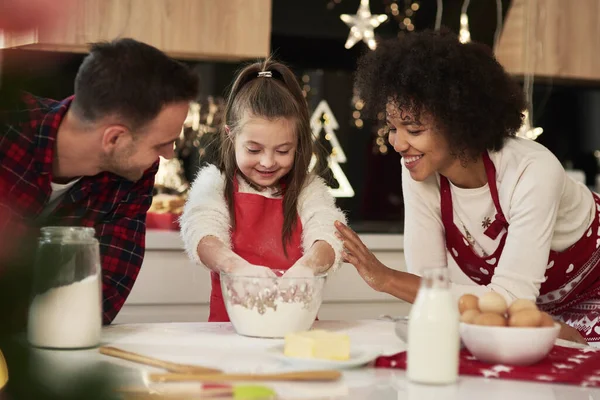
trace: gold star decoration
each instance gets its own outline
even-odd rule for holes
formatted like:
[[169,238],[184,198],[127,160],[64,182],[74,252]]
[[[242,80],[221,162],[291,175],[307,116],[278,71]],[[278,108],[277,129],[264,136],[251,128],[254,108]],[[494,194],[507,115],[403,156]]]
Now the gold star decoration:
[[374,29],[387,20],[388,16],[384,14],[376,15],[372,15],[370,11],[369,0],[361,0],[359,8],[356,14],[352,15],[348,14],[342,14],[340,17],[343,22],[350,27],[350,32],[344,48],[349,49],[355,45],[360,40],[364,41],[372,51],[376,49],[376,43],[374,35]]

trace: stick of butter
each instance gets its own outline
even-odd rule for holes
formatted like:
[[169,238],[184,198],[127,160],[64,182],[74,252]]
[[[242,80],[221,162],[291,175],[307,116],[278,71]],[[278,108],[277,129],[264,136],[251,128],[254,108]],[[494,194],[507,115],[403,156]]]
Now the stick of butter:
[[348,360],[350,357],[350,339],[348,335],[321,330],[312,330],[308,331],[288,334],[285,337],[284,355],[289,357],[306,358],[312,358],[334,360]]

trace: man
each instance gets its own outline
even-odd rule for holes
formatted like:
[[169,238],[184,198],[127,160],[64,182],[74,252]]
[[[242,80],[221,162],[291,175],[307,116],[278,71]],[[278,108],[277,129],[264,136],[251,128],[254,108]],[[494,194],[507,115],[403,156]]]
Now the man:
[[146,213],[151,203],[153,185],[159,157],[170,158],[174,156],[174,141],[178,138],[188,111],[188,103],[197,97],[198,80],[187,67],[171,59],[154,47],[127,38],[107,43],[94,44],[75,77],[75,95],[60,102],[25,94],[0,111],[0,241],[4,244],[47,225],[80,226],[94,227],[100,244],[103,285],[103,321],[106,325],[113,320],[123,305],[133,286],[141,266],[144,253]]

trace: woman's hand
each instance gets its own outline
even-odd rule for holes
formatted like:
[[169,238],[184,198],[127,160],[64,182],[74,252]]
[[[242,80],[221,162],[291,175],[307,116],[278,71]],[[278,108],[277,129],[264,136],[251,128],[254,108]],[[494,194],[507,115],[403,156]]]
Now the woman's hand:
[[343,256],[343,260],[355,266],[359,274],[371,288],[377,291],[383,291],[389,275],[390,269],[380,262],[364,244],[353,230],[340,222],[336,221],[335,225],[338,231],[336,234],[342,241],[344,246]]
[[578,330],[564,323],[557,321],[561,326],[559,334],[559,338],[565,340],[574,342],[582,344],[588,344],[584,337],[580,334]]

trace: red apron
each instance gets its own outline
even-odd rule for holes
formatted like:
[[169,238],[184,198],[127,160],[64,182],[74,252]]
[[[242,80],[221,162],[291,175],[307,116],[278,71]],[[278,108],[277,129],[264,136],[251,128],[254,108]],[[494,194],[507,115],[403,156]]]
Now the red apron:
[[[588,342],[600,342],[600,197],[593,192],[596,208],[596,215],[585,235],[566,250],[559,252],[551,250],[545,275],[546,279],[541,286],[537,303],[540,308],[579,330]],[[503,250],[509,226],[500,206],[496,184],[496,170],[487,152],[482,155],[491,195],[496,211],[495,221],[484,232],[486,236],[496,240],[499,234],[504,233],[496,250],[489,256],[481,257],[474,251],[454,222],[451,190],[447,178],[440,176],[441,203],[441,215],[445,230],[446,248],[463,272],[478,285],[489,285]]]
[[[251,264],[269,267],[273,269],[288,270],[303,254],[301,237],[302,233],[302,227],[299,217],[290,239],[286,244],[287,259],[284,252],[282,241],[282,231],[284,218],[283,211],[283,198],[274,199],[265,197],[259,194],[239,193],[237,178],[234,178],[235,229],[231,237],[233,251]],[[222,296],[219,273],[211,272],[211,290],[209,322],[230,322]]]

